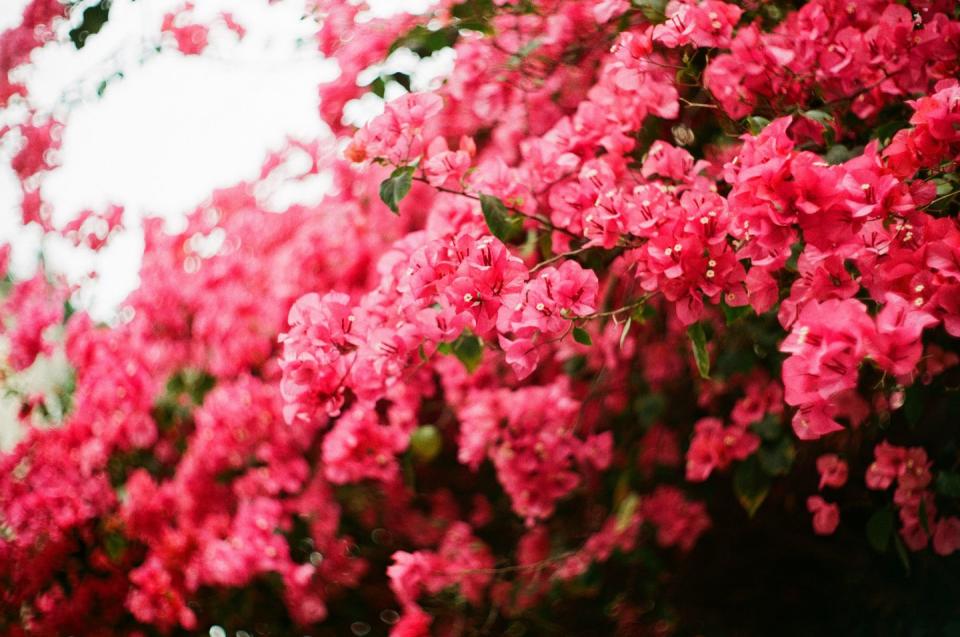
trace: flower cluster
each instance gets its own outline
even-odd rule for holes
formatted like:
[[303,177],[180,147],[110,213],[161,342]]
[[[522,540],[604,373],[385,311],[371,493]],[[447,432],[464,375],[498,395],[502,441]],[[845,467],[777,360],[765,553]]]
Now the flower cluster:
[[[951,557],[960,547],[960,486],[953,424],[960,359],[960,180],[960,22],[951,3],[940,0],[796,3],[677,0],[659,4],[620,0],[436,1],[423,14],[382,17],[364,2],[308,2],[319,52],[337,62],[341,74],[320,89],[319,111],[331,135],[287,144],[267,157],[257,179],[215,191],[171,234],[159,219],[146,219],[141,282],[110,325],[99,325],[69,302],[72,290],[44,269],[24,281],[6,274],[9,248],[0,248],[0,373],[23,378],[56,356],[67,358],[71,379],[51,396],[9,385],[22,443],[0,454],[0,632],[22,635],[99,634],[86,623],[97,612],[117,634],[169,634],[227,624],[232,632],[427,635],[550,633],[593,634],[775,633],[746,629],[684,614],[713,606],[695,598],[703,572],[746,587],[772,564],[823,565],[831,572],[872,564],[923,563],[915,574],[957,583]],[[61,123],[28,107],[31,116],[0,133],[22,191],[23,221],[97,251],[124,222],[122,206],[85,212],[56,229],[42,197],[41,178],[55,169]],[[32,1],[20,26],[0,34],[0,103],[30,98],[9,74],[53,35],[66,4]],[[422,61],[450,47],[456,60],[450,74],[428,91],[381,63],[399,48]],[[198,23],[189,4],[166,16],[161,29],[184,55],[202,55],[219,30]],[[321,200],[281,207],[264,194],[264,182],[307,180],[323,172],[333,183]],[[343,116],[347,103],[400,92],[361,128]],[[243,27],[223,14],[223,26],[243,38]]]

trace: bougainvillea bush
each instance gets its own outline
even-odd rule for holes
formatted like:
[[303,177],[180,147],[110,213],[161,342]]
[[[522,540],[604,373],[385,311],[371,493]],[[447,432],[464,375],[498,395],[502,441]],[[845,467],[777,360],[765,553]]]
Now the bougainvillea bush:
[[[332,133],[323,139],[294,142],[267,158],[260,178],[212,193],[174,234],[148,218],[140,284],[108,326],[92,321],[53,271],[3,283],[4,376],[65,355],[70,373],[46,395],[16,391],[24,439],[0,458],[0,632],[7,635],[593,635],[947,635],[960,633],[960,230],[957,220],[960,144],[960,14],[952,0],[778,2],[702,0],[440,0],[422,14],[373,18],[363,2],[313,0],[317,52],[338,62],[340,75],[320,89],[319,112]],[[66,227],[55,225],[42,193],[64,123],[34,108],[22,80],[31,50],[55,39],[68,19],[78,48],[109,18],[109,5],[32,0],[20,25],[0,35],[0,100],[26,113],[1,133],[23,188],[22,221],[98,250],[124,222],[122,208],[85,212]],[[171,55],[203,55],[211,29],[245,33],[231,16],[200,23],[187,5],[162,23],[163,43]],[[377,70],[397,48],[424,59],[452,46],[456,64],[433,90],[409,92],[410,75]],[[267,206],[257,185],[282,173],[282,180],[327,173],[334,185],[322,200],[277,210]],[[360,129],[344,122],[345,105],[399,93]]]

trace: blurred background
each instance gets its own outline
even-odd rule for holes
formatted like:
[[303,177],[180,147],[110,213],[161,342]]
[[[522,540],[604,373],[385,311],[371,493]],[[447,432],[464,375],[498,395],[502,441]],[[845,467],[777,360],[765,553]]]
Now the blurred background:
[[[96,321],[113,322],[120,303],[137,285],[143,246],[141,219],[160,215],[173,231],[182,223],[183,217],[214,190],[257,177],[266,155],[289,139],[313,140],[329,134],[318,113],[317,84],[336,78],[338,66],[320,55],[313,35],[319,26],[307,0],[203,0],[190,10],[193,21],[210,26],[208,45],[200,55],[184,55],[162,30],[164,17],[185,7],[182,0],[112,0],[104,26],[78,48],[70,36],[84,18],[84,9],[102,6],[100,0],[84,0],[72,10],[70,20],[59,23],[56,41],[34,51],[30,63],[17,69],[38,112],[49,113],[65,124],[57,168],[43,180],[42,191],[52,210],[54,226],[61,227],[84,209],[105,210],[110,204],[124,207],[123,226],[99,252],[76,246],[61,236],[46,235],[34,224],[24,227],[20,210],[21,192],[8,160],[17,150],[11,143],[0,143],[0,242],[12,245],[10,269],[15,279],[30,277],[42,261],[51,274],[61,274],[78,287],[70,303],[89,312]],[[453,52],[448,48],[424,63],[401,48],[382,67],[410,73],[412,90],[429,86],[453,67]],[[61,355],[5,380],[18,393],[45,393],[64,382],[68,369]],[[294,201],[316,201],[329,184],[324,174],[305,181],[278,181],[269,196],[279,209]],[[0,450],[10,449],[20,436],[16,415],[17,401],[0,395]],[[363,100],[349,105],[344,118],[358,125],[382,111],[384,101],[369,93]],[[425,10],[426,0],[382,0],[371,2],[374,14]],[[0,31],[19,25],[27,0],[2,0]],[[0,112],[0,127],[24,119],[25,106],[15,103]],[[226,23],[225,14],[244,29],[242,37]],[[389,99],[404,89],[391,83],[384,96]]]
[[[317,25],[304,0],[258,1],[204,0],[192,9],[195,22],[211,25],[208,46],[201,55],[184,55],[173,46],[165,46],[161,26],[164,16],[183,6],[181,0],[113,0],[104,28],[78,50],[66,35],[82,17],[85,2],[73,10],[71,20],[60,25],[59,40],[33,52],[32,64],[22,67],[31,97],[40,112],[51,112],[66,123],[58,168],[43,183],[43,193],[54,209],[53,222],[59,226],[85,208],[103,209],[110,204],[123,205],[126,230],[97,256],[50,237],[41,245],[39,228],[23,228],[18,210],[20,196],[14,175],[5,161],[0,169],[0,241],[13,243],[12,268],[16,276],[26,276],[36,268],[41,249],[50,269],[67,275],[75,283],[93,269],[100,280],[82,290],[78,302],[100,320],[108,320],[120,301],[137,285],[137,267],[142,247],[137,221],[146,214],[164,216],[172,225],[214,189],[256,177],[267,152],[280,146],[286,138],[314,139],[326,133],[317,111],[317,84],[337,76],[336,64],[322,58],[312,37]],[[417,73],[413,88],[430,82],[453,64],[451,51]],[[18,24],[27,0],[4,0],[0,16],[0,31]],[[371,3],[379,13],[422,10],[428,3],[421,0],[383,0]],[[364,102],[352,105],[347,114],[359,124],[383,109],[379,99],[370,94]],[[318,197],[324,188],[322,177],[311,192],[277,192],[277,197]],[[247,31],[242,39],[221,23],[226,11]],[[399,50],[387,63],[408,69],[414,57]],[[0,115],[0,125],[18,116],[15,105]],[[13,149],[0,147],[6,156]]]

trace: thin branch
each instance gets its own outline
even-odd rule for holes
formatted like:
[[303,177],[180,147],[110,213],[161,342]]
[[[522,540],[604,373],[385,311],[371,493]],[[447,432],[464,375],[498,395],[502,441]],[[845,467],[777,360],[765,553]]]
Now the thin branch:
[[[511,212],[521,217],[540,223],[550,230],[560,232],[574,238],[583,238],[565,228],[563,228],[555,225],[547,218],[537,214],[530,214],[504,204],[504,207]],[[476,201],[480,201],[480,197],[464,191],[460,191],[440,186],[432,186],[437,191],[465,197]],[[424,177],[414,176],[412,180],[430,184]]]
[[587,245],[581,248],[558,254],[537,264],[532,268],[530,269],[530,273],[533,274],[545,267],[560,260],[580,254],[598,246]]

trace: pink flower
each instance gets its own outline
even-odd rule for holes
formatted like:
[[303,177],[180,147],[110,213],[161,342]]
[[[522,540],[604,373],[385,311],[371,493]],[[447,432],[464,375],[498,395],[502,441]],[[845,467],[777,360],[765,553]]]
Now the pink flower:
[[822,490],[826,485],[835,488],[840,488],[846,483],[848,475],[848,468],[847,463],[834,454],[824,454],[819,457],[816,462],[817,470],[820,475],[819,489]]
[[935,552],[940,555],[949,555],[960,549],[960,518],[954,517],[944,518],[938,521],[934,530],[933,539],[933,547]]
[[711,523],[703,503],[687,500],[680,490],[671,486],[658,486],[654,492],[641,501],[641,514],[657,528],[657,543],[662,546],[679,546],[682,551],[689,551],[704,532],[710,527]]
[[866,484],[868,488],[881,490],[888,488],[900,474],[905,460],[905,449],[893,446],[884,441],[878,444],[874,449],[875,460],[868,468],[866,474]]
[[830,535],[835,531],[839,523],[839,507],[835,504],[828,503],[819,496],[814,495],[807,498],[807,509],[814,515],[812,520],[814,531],[819,535]]
[[877,328],[875,332],[867,343],[867,350],[879,367],[897,376],[909,376],[914,372],[922,354],[921,335],[924,329],[937,323],[937,319],[928,313],[917,310],[913,303],[908,302],[898,295],[888,294],[883,308],[876,318]]
[[792,354],[783,364],[785,402],[799,408],[793,420],[794,430],[801,439],[815,439],[842,428],[833,418],[837,397],[845,391],[854,389],[857,383],[859,367],[866,353],[866,340],[874,336],[874,328],[863,304],[857,301],[832,299],[821,303],[813,300],[805,306],[789,335],[781,345],[780,350]]
[[396,480],[399,474],[395,455],[406,447],[408,441],[401,432],[391,427],[379,424],[372,406],[358,405],[345,412],[336,422],[328,435],[324,438],[322,452],[325,477],[336,485],[368,479],[390,482]]
[[388,103],[383,114],[376,117],[357,133],[345,152],[350,161],[359,162],[380,158],[395,166],[405,165],[414,161],[424,154],[426,147],[425,133],[432,119],[443,109],[443,99],[434,93],[408,93]]
[[715,418],[704,418],[695,423],[694,436],[687,453],[686,476],[689,481],[702,481],[707,479],[714,469],[725,469],[735,460],[743,460],[750,456],[760,445],[760,438],[742,426],[734,425],[724,428],[722,422]]

